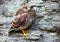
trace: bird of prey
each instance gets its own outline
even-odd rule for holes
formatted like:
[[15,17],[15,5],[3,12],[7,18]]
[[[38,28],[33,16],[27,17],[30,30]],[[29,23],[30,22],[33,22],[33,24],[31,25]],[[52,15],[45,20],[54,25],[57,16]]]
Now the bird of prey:
[[12,27],[11,25],[10,31],[14,30],[17,31],[19,30],[22,31],[24,37],[27,37],[27,35],[29,31],[30,30],[26,30],[32,23],[34,20],[36,15],[36,11],[31,7],[33,6],[30,7],[26,5],[21,8],[19,9],[18,10],[15,15],[15,17],[12,22]]

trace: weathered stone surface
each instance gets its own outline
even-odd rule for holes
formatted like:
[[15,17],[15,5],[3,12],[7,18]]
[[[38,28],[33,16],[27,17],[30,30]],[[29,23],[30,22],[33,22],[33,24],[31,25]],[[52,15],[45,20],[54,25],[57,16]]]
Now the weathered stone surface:
[[41,32],[37,30],[34,30],[30,32],[27,38],[30,39],[34,40],[42,38],[41,37],[42,33]]
[[[27,4],[32,5],[40,5],[38,4],[42,5],[39,3],[43,3],[43,1],[42,0],[38,0],[36,3],[36,0],[33,0],[31,1]],[[38,3],[37,4],[37,2],[38,2]]]
[[43,42],[57,42],[55,41],[59,39],[59,37],[57,37],[55,33],[44,33],[44,38]]
[[[3,15],[7,16],[11,16],[15,15],[16,12],[18,8],[20,8],[23,3],[24,3],[26,2],[22,0],[22,1],[19,0],[15,1],[17,0],[13,0],[9,2],[6,3],[8,4],[5,4],[5,14]],[[12,4],[11,5],[11,3],[12,3]]]
[[54,9],[59,9],[59,4],[55,2],[51,2],[47,3],[48,2],[45,3],[46,11],[52,11]]
[[[46,30],[44,29],[49,30],[55,30],[57,26],[58,27],[60,26],[60,21],[58,16],[56,15],[58,17],[53,16],[55,17],[49,16],[45,16],[44,18],[40,19],[42,18],[39,19],[41,20],[37,19],[37,22],[35,22],[38,28],[42,29]],[[57,28],[57,29],[58,29],[58,28]]]
[[[40,39],[36,41],[35,40],[26,40],[26,39],[24,39],[24,37],[22,36],[22,33],[18,33],[18,34],[15,33],[15,34],[13,33],[12,36],[7,36],[7,33],[11,25],[11,21],[12,21],[14,15],[14,16],[17,10],[23,6],[24,3],[26,2],[26,0],[5,0],[5,2],[4,2],[5,3],[0,5],[0,42],[3,42],[4,41],[4,42],[60,42],[59,40],[60,40],[59,36],[57,36],[57,34],[53,32],[56,29],[56,27],[60,27],[60,15],[59,14],[60,14],[60,6],[59,5],[60,5],[60,1],[57,0],[46,0],[46,2],[41,0],[37,0],[37,1],[36,0],[29,0],[29,2],[28,3],[30,6],[35,5],[34,9],[38,12],[36,13],[37,18],[36,17],[35,24],[31,26],[30,29],[31,30],[28,36],[30,39]],[[42,37],[40,33],[42,33]],[[50,31],[49,30],[52,30],[52,32]],[[57,29],[60,29],[60,28],[57,28]],[[43,30],[40,30],[40,29],[43,29]],[[0,2],[1,4],[2,2]],[[58,1],[58,2],[55,1]],[[36,29],[38,29],[36,30]],[[3,0],[2,0],[3,1]],[[59,2],[59,3],[58,2]],[[34,30],[35,30],[35,31]],[[45,31],[44,31],[45,30]],[[48,31],[47,30],[48,30]],[[48,32],[49,31],[49,32]],[[8,38],[8,39],[7,38]]]
[[0,18],[0,24],[8,23],[6,24],[8,24],[12,22],[12,17],[5,17],[1,15]]
[[4,10],[4,4],[0,5],[0,15],[2,15]]
[[4,0],[0,0],[0,5],[4,3]]

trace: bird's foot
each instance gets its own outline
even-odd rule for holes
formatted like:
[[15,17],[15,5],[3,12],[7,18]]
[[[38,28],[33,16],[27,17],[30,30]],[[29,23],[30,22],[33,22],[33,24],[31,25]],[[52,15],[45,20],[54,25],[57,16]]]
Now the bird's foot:
[[23,34],[23,35],[25,38],[26,40],[29,32],[29,31],[30,30],[22,30]]

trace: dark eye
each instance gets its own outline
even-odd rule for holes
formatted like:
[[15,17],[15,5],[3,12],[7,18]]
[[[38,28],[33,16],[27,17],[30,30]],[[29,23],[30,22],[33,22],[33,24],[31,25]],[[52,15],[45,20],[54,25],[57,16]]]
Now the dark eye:
[[32,8],[33,8],[33,6],[29,7]]

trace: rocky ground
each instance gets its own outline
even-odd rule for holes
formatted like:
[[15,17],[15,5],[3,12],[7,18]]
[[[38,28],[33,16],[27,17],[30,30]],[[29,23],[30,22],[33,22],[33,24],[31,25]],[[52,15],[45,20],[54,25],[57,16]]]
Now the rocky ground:
[[35,5],[34,9],[36,10],[36,18],[34,22],[30,28],[30,33],[29,31],[28,39],[24,39],[24,36],[23,38],[22,33],[12,33],[11,36],[8,36],[7,33],[8,32],[11,25],[11,21],[12,21],[17,10],[23,6],[24,4],[25,2],[26,4],[26,0],[1,0],[0,3],[0,42],[60,42],[60,35],[59,37],[60,33],[59,35],[60,27],[60,1],[58,0],[29,0],[28,5],[29,3],[29,6]]

